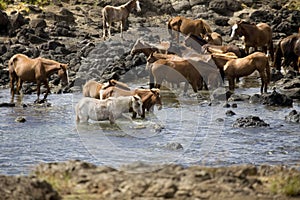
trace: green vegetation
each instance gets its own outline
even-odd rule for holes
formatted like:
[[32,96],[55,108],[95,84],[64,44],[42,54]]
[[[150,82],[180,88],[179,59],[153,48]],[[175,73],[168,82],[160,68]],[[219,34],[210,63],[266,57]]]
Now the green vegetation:
[[289,196],[300,196],[300,175],[287,175],[283,177],[277,177],[271,181],[271,191],[276,194],[279,193]]

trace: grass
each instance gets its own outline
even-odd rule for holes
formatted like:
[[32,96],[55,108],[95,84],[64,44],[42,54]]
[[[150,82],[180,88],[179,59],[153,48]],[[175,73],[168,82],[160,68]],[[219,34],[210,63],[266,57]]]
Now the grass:
[[300,176],[299,174],[297,175],[287,175],[283,177],[278,177],[274,178],[271,182],[271,186],[270,188],[272,193],[279,194],[277,193],[283,194],[289,196],[300,196]]

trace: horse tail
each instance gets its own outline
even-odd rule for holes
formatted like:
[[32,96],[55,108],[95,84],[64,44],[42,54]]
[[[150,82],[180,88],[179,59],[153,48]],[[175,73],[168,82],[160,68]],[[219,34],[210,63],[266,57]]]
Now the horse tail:
[[271,78],[271,73],[269,59],[267,58],[266,66],[265,71],[266,69],[266,75],[267,79],[266,81],[269,85]]
[[273,69],[274,68],[278,70],[282,69],[281,68],[281,59],[283,55],[282,52],[280,45],[281,47],[281,41],[279,42],[274,55],[274,58],[273,63],[274,61],[273,65]]
[[273,63],[274,59],[274,52],[273,41],[271,37],[269,44],[269,52],[271,55],[271,60]]

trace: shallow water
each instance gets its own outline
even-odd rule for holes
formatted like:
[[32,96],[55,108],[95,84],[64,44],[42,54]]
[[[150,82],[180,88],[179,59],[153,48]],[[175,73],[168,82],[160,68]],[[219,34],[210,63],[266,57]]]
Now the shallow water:
[[[162,90],[163,109],[158,111],[155,107],[154,113],[147,114],[145,120],[138,119],[133,121],[125,117],[117,120],[116,125],[110,125],[108,121],[98,122],[92,122],[76,125],[75,120],[74,106],[82,96],[82,94],[49,94],[48,101],[51,107],[39,106],[31,106],[32,102],[36,99],[36,95],[25,95],[16,100],[16,107],[10,108],[0,108],[0,146],[1,150],[0,157],[0,174],[28,174],[34,165],[43,162],[51,162],[64,161],[72,159],[80,159],[100,165],[106,165],[117,167],[137,161],[157,164],[166,163],[179,163],[184,165],[201,164],[210,166],[240,164],[281,164],[292,165],[300,162],[300,141],[299,124],[288,123],[284,121],[284,117],[293,109],[300,110],[299,103],[295,103],[293,108],[269,108],[262,105],[255,105],[244,102],[237,102],[238,108],[223,108],[224,103],[209,105],[209,98],[200,99],[191,93],[187,96],[182,96],[179,88],[171,91]],[[238,117],[244,117],[250,115],[258,116],[271,126],[266,128],[233,128],[232,124]],[[259,82],[253,77],[241,81],[235,93],[252,94],[259,92]],[[0,90],[0,102],[10,102],[9,90]],[[26,117],[26,122],[22,124],[14,121],[19,116]],[[132,87],[145,86],[143,81],[128,84]],[[230,109],[237,114],[230,117],[225,114]],[[174,147],[179,144],[184,148],[182,150]],[[28,107],[23,107],[24,103]]]

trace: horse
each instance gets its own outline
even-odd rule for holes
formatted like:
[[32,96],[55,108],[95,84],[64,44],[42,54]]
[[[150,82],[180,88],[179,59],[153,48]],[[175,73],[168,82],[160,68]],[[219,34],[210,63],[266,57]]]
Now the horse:
[[238,58],[233,52],[228,52],[226,53],[213,53],[211,54],[212,58],[214,61],[219,70],[222,79],[224,82],[225,76],[224,70],[224,66],[227,62],[227,61]]
[[[140,88],[133,90],[127,91],[129,90],[124,90],[120,88],[116,87],[110,87],[106,89],[103,89],[102,96],[103,99],[110,97],[128,96],[137,95],[142,99],[143,106],[142,104],[142,111],[141,118],[145,118],[145,110],[149,111],[152,110],[154,105],[157,104],[158,106],[158,110],[161,110],[162,108],[162,104],[160,94],[160,90],[158,89],[152,88],[154,89],[144,89]],[[136,118],[136,112],[133,112],[133,118]]]
[[260,90],[262,94],[263,92],[267,93],[267,88],[268,84],[270,81],[270,68],[267,55],[265,53],[259,52],[255,52],[243,58],[239,58],[230,60],[225,64],[224,69],[225,75],[227,78],[229,82],[229,90],[234,91],[234,79],[240,77],[247,76],[251,74],[256,70],[259,72],[261,78],[262,84]]
[[268,24],[264,23],[255,24],[244,21],[237,21],[232,27],[232,32],[230,37],[233,39],[235,35],[240,36],[244,36],[244,40],[245,50],[248,56],[249,52],[249,48],[253,46],[256,52],[258,47],[262,47],[263,51],[263,52],[267,54],[267,50],[269,50],[269,53],[273,62],[274,58],[274,53],[272,37],[272,30],[270,26]]
[[108,5],[106,6],[102,9],[103,25],[103,38],[107,37],[106,36],[106,26],[108,26],[108,30],[109,38],[111,37],[111,27],[113,22],[121,22],[120,26],[121,38],[123,38],[123,28],[125,27],[127,19],[128,18],[130,13],[135,9],[139,12],[141,11],[139,0],[130,0],[130,1],[122,5],[118,6],[112,6]]
[[286,37],[280,40],[275,52],[275,59],[273,65],[274,68],[278,70],[282,69],[281,68],[281,59],[283,56],[284,60],[283,65],[284,67],[288,67],[291,63],[293,68],[293,69],[300,72],[300,63],[296,63],[299,61],[300,53],[300,33],[296,34],[294,34]]
[[109,80],[109,81],[104,83],[100,83],[96,81],[92,80],[87,81],[83,87],[83,96],[86,97],[90,97],[98,99],[102,99],[100,97],[100,93],[101,89],[104,89],[108,87],[115,86],[121,88],[125,90],[130,90],[129,86],[124,83],[117,81],[113,79]]
[[16,54],[11,57],[8,63],[9,70],[10,84],[12,98],[13,100],[15,92],[14,89],[14,84],[17,80],[17,86],[16,91],[17,95],[22,87],[23,81],[32,82],[37,82],[37,98],[34,102],[41,102],[39,98],[40,94],[40,89],[42,82],[46,86],[47,90],[42,101],[45,101],[50,91],[50,88],[48,82],[48,77],[57,72],[59,77],[60,77],[62,82],[62,86],[66,86],[69,82],[68,73],[68,65],[52,60],[39,57],[32,59],[27,56],[23,54]]
[[117,98],[111,97],[107,99],[103,100],[99,100],[94,98],[86,97],[82,98],[77,104],[75,108],[76,116],[76,123],[83,122],[88,122],[89,119],[96,121],[109,120],[111,124],[114,124],[116,119],[120,117],[124,112],[129,112],[131,109],[140,115],[142,114],[142,102],[139,96],[136,95],[134,96],[119,97]]
[[163,42],[160,43],[162,44],[154,45],[150,44],[140,39],[138,39],[133,46],[130,52],[130,55],[133,56],[139,53],[145,53],[143,54],[147,57],[149,57],[151,53],[156,52],[164,53],[166,54],[168,50],[170,44],[168,45]]
[[178,42],[179,40],[179,32],[185,35],[192,34],[194,35],[203,37],[206,33],[212,33],[212,31],[210,27],[207,22],[202,19],[195,19],[195,20],[187,18],[181,16],[177,16],[173,18],[171,18],[168,22],[168,29],[169,33],[173,38],[173,34],[172,30],[176,31],[175,39],[176,38]]
[[204,51],[203,46],[207,44],[208,43],[207,40],[203,39],[200,35],[195,35],[190,33],[190,34],[187,35],[184,40],[184,45],[191,48],[197,52],[198,53],[204,53]]
[[219,33],[215,32],[209,33],[209,32],[204,35],[204,37],[205,41],[206,40],[208,44],[218,45],[222,45],[223,39],[222,41],[222,37]]
[[222,54],[230,52],[234,53],[237,57],[241,58],[246,56],[246,53],[244,49],[238,47],[238,46],[230,44],[228,45],[221,45],[223,46],[218,45],[207,44],[203,45],[204,52],[213,53],[220,53]]

